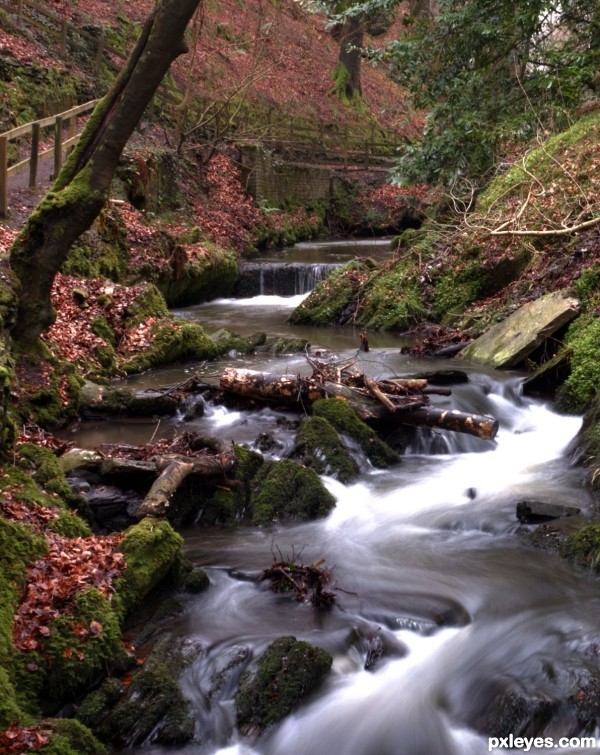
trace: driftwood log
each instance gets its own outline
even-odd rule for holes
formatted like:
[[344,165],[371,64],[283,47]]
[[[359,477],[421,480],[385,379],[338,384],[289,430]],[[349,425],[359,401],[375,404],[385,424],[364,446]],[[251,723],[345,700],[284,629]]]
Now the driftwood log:
[[495,438],[498,428],[498,421],[492,417],[436,408],[430,405],[429,394],[434,393],[449,395],[450,391],[446,388],[430,388],[426,380],[414,379],[372,380],[354,368],[354,363],[325,363],[309,358],[314,373],[309,377],[289,374],[277,375],[247,369],[227,368],[220,377],[220,388],[227,393],[263,402],[287,406],[305,407],[318,399],[334,397],[347,400],[360,418],[366,421],[393,417],[398,424],[435,428],[465,433],[487,440]]
[[144,446],[131,446],[124,444],[105,445],[95,452],[72,448],[60,457],[61,466],[67,473],[82,469],[96,471],[104,481],[110,482],[116,479],[142,479],[149,482],[155,478],[136,512],[136,518],[141,519],[148,516],[163,517],[167,514],[174,496],[185,479],[193,474],[211,484],[220,483],[224,476],[235,467],[236,459],[233,449],[210,448],[210,439],[205,439],[193,433],[186,433],[172,441],[166,440]]

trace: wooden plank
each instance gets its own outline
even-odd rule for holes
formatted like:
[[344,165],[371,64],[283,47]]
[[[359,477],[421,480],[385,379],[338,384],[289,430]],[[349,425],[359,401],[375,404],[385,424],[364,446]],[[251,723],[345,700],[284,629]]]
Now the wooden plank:
[[23,172],[29,167],[30,163],[30,158],[27,158],[7,168],[7,176],[17,175]]

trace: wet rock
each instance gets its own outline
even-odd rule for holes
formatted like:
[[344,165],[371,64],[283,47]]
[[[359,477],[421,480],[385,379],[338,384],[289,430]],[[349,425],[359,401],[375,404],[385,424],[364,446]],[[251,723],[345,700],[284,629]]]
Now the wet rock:
[[396,638],[394,634],[379,626],[362,622],[354,628],[353,633],[355,638],[353,644],[357,643],[359,649],[365,656],[364,669],[372,672],[388,659],[404,657],[408,652],[406,646]]
[[524,524],[537,524],[555,519],[573,516],[580,513],[580,508],[539,501],[522,501],[516,504],[516,516],[519,521]]
[[459,353],[458,357],[498,368],[510,368],[518,365],[542,343],[564,325],[576,317],[579,311],[580,303],[577,299],[563,296],[560,292],[553,292],[521,307],[504,321],[493,326],[479,338]]
[[160,640],[142,668],[134,675],[132,681],[111,711],[93,729],[103,741],[122,747],[134,747],[156,743],[166,745],[180,745],[192,740],[194,733],[195,721],[189,701],[184,698],[177,681],[180,674],[197,656],[201,650],[200,645],[186,643],[167,635]]
[[326,516],[335,505],[335,499],[325,487],[315,470],[303,466],[289,459],[274,462],[265,462],[251,482],[251,492],[250,506],[253,524],[269,524],[281,520],[305,521]]
[[311,692],[318,687],[329,673],[332,663],[332,656],[324,650],[289,635],[275,640],[260,657],[255,670],[244,672],[235,699],[235,703],[238,727],[244,735],[259,734],[270,725],[277,723],[287,715]]
[[319,474],[329,475],[345,483],[354,479],[358,474],[359,470],[357,465],[350,455],[346,447],[330,422],[323,417],[313,416],[302,422],[293,448],[289,457],[299,461],[304,465],[313,469]]
[[245,666],[251,658],[251,649],[245,646],[234,646],[223,653],[217,660],[211,679],[208,694],[209,699],[215,699],[228,698],[232,696]]

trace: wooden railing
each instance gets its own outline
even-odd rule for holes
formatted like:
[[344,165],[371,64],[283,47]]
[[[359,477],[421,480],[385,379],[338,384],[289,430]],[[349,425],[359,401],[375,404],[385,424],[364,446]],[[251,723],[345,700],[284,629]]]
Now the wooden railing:
[[278,108],[245,102],[219,101],[198,96],[193,99],[196,110],[200,114],[198,129],[190,135],[189,142],[216,143],[224,139],[240,143],[254,142],[290,153],[298,152],[298,158],[315,162],[331,160],[346,165],[360,163],[367,167],[378,162],[390,163],[396,155],[399,143],[397,133],[383,129],[373,124],[367,129],[359,129],[347,124],[327,124],[316,118],[302,118],[293,113],[287,113]]
[[[93,100],[53,116],[33,121],[0,134],[0,217],[6,218],[8,213],[8,180],[10,176],[19,174],[29,169],[29,187],[36,187],[38,166],[41,160],[53,156],[54,162],[54,176],[58,175],[66,152],[79,137],[77,118],[91,111],[99,100]],[[9,146],[11,142],[25,141],[23,137],[27,138],[29,156],[9,165]],[[40,150],[44,129],[54,129],[51,137],[52,147]],[[22,150],[22,146],[17,144],[17,156]]]

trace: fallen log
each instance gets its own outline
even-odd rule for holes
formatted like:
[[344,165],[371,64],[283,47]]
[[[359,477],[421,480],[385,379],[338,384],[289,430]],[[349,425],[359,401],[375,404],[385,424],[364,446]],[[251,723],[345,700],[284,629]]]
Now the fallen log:
[[278,375],[247,369],[239,369],[228,367],[220,377],[220,387],[224,390],[239,396],[264,401],[270,401],[282,404],[297,404],[303,402],[311,402],[324,396],[323,388],[315,379],[288,374]]
[[220,388],[235,395],[260,401],[300,407],[305,407],[315,400],[334,397],[347,400],[360,418],[365,421],[393,417],[398,424],[435,428],[465,433],[487,440],[495,438],[499,423],[492,417],[432,407],[426,394],[427,384],[425,380],[391,380],[375,381],[355,371],[347,371],[349,384],[341,382],[345,370],[333,364],[325,367],[318,365],[318,371],[309,377],[288,374],[278,375],[245,369],[227,368],[220,379]]
[[464,413],[457,410],[444,410],[430,406],[424,406],[406,411],[401,409],[396,414],[399,423],[412,426],[436,428],[469,434],[485,440],[491,440],[496,436],[499,426],[498,420],[490,416]]

